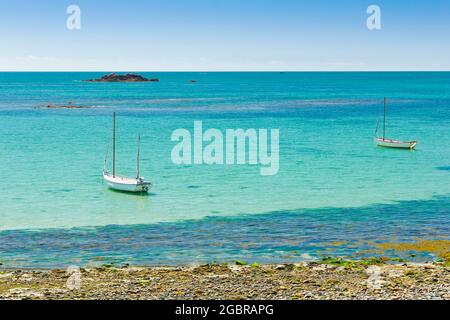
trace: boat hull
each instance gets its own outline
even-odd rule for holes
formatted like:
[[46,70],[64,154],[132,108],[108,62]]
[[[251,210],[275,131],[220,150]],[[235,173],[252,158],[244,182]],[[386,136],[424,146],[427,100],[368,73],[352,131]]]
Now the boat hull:
[[151,187],[151,183],[147,182],[142,178],[137,179],[135,178],[131,178],[119,176],[113,176],[108,173],[103,173],[104,180],[109,188],[120,191],[137,193],[142,192],[148,192]]
[[417,146],[417,141],[401,141],[388,139],[378,138],[374,138],[374,140],[375,144],[381,147],[391,148],[406,149],[413,149]]

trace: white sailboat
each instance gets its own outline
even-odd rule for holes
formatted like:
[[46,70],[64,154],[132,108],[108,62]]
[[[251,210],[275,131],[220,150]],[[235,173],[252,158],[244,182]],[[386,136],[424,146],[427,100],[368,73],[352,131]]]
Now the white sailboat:
[[142,177],[140,175],[140,135],[138,135],[137,163],[136,168],[136,177],[129,177],[117,175],[115,169],[115,155],[116,133],[116,114],[114,111],[113,120],[113,129],[112,164],[112,172],[108,172],[106,169],[106,163],[107,159],[105,158],[104,166],[103,171],[103,177],[109,188],[116,190],[130,192],[148,192],[152,185]]
[[384,98],[384,109],[383,130],[383,134],[382,138],[378,137],[378,124],[380,123],[377,123],[377,128],[376,128],[374,140],[375,144],[381,147],[395,148],[406,149],[414,149],[418,142],[416,141],[404,141],[389,139],[385,138],[386,126],[386,98]]

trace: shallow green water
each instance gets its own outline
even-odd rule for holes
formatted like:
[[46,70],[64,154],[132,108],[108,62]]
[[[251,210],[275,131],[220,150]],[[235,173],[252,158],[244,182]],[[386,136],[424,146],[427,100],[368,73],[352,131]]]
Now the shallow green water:
[[[163,222],[189,224],[207,217],[228,218],[265,214],[265,219],[271,219],[270,212],[278,212],[272,219],[279,219],[307,209],[319,209],[316,218],[325,225],[335,223],[323,209],[343,210],[353,208],[344,219],[350,223],[361,218],[365,207],[408,203],[402,206],[400,237],[421,222],[416,219],[408,220],[408,205],[450,196],[450,73],[179,73],[143,74],[161,79],[160,83],[88,83],[80,81],[102,75],[87,73],[0,73],[0,230],[6,231],[57,228],[61,230],[76,227],[154,225]],[[193,120],[202,120],[204,128],[216,128],[223,131],[228,128],[278,128],[280,132],[280,170],[276,176],[260,176],[258,166],[174,165],[170,156],[175,143],[170,140],[171,133],[178,128],[193,129]],[[139,130],[142,136],[142,174],[153,182],[154,187],[148,197],[112,192],[105,187],[101,175],[104,157],[111,135],[112,111],[118,112],[117,168],[120,173],[134,175],[136,136]],[[388,137],[398,139],[416,139],[420,141],[416,151],[399,151],[375,147],[372,140],[377,119],[382,115],[382,99],[388,97]],[[429,210],[422,217],[428,228],[439,227],[440,236],[448,230],[448,201],[441,201],[443,208]],[[91,109],[70,110],[37,108],[50,104],[65,104],[70,101],[78,105],[97,106]],[[371,230],[372,237],[383,236],[383,230]],[[318,233],[315,240],[319,243],[324,235]],[[183,255],[182,248],[171,253]],[[194,256],[187,256],[186,261],[195,260]],[[193,78],[198,83],[188,83]]]

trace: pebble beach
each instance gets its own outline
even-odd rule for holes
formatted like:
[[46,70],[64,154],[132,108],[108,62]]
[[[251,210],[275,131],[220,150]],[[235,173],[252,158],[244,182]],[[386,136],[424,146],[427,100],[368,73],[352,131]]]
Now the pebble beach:
[[185,299],[189,300],[204,299],[220,300],[225,299],[248,300],[270,299],[279,300],[339,300],[405,299],[446,300],[450,298],[450,267],[442,263],[406,264],[371,264],[356,262],[329,264],[313,263],[266,265],[237,265],[233,264],[172,267],[120,267],[106,266],[88,269],[81,269],[79,276],[80,281],[76,286],[70,285],[70,274],[65,270],[3,270],[0,274],[0,299],[64,300],[69,299],[81,300],[104,299],[108,300],[139,299],[151,300],[156,299]]

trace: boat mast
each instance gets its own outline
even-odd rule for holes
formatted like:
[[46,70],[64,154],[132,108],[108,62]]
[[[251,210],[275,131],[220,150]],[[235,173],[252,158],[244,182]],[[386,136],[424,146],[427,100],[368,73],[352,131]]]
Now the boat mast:
[[386,123],[386,96],[384,99],[384,118],[383,133],[383,140],[385,139]]
[[140,132],[138,135],[138,141],[137,158],[137,173],[136,178],[139,179],[140,163]]
[[115,153],[116,135],[116,114],[114,111],[113,118],[113,165],[112,163],[113,169],[113,177],[115,177]]

